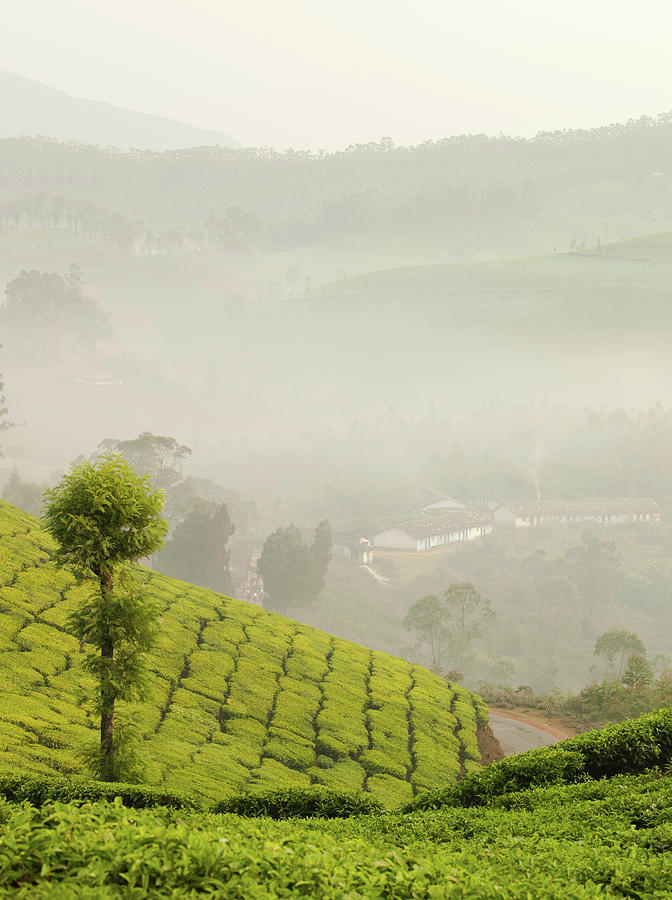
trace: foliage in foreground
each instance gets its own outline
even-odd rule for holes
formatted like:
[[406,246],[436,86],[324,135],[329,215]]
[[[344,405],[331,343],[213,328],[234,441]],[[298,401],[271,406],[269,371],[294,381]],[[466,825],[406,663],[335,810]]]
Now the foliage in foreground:
[[38,807],[53,800],[65,803],[78,800],[90,802],[101,800],[114,800],[118,797],[125,807],[138,809],[142,808],[161,807],[177,809],[198,807],[195,800],[187,795],[175,794],[154,786],[97,781],[76,777],[71,778],[18,774],[0,773],[0,797],[12,802],[26,802]]
[[402,809],[407,812],[419,809],[435,809],[447,806],[477,806],[489,802],[492,798],[538,786],[573,783],[587,778],[597,779],[624,774],[637,774],[657,766],[669,766],[672,761],[672,707],[594,731],[581,734],[548,748],[543,748],[510,757],[472,774],[456,783],[440,789],[421,793]]
[[672,792],[669,780],[653,774],[508,794],[505,806],[474,809],[447,809],[404,815],[386,814],[345,819],[276,821],[166,809],[128,810],[119,803],[84,805],[52,803],[41,808],[8,805],[1,811],[4,823],[0,830],[0,889],[16,896],[53,898],[133,896],[142,897],[208,896],[245,899],[296,896],[329,900],[359,897],[404,900],[408,898],[591,898],[598,897],[661,898],[669,895],[672,871]]
[[286,819],[296,817],[345,818],[356,815],[376,814],[384,811],[383,805],[369,794],[359,791],[338,791],[321,787],[289,788],[258,791],[237,795],[219,803],[214,808],[215,813],[232,813],[248,817],[267,816],[274,819]]

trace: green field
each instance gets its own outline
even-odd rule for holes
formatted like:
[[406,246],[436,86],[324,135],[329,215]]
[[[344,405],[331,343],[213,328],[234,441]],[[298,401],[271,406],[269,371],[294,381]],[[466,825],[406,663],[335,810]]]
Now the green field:
[[[210,799],[257,787],[316,784],[369,791],[390,807],[410,798],[420,789],[434,787],[480,766],[476,727],[487,722],[487,708],[475,695],[403,660],[340,639],[243,602],[148,572],[148,590],[163,606],[159,641],[150,659],[151,674],[147,699],[131,708],[142,737],[142,752],[148,763],[147,781]],[[66,775],[85,771],[79,751],[95,743],[97,724],[86,703],[92,687],[81,667],[81,652],[76,640],[65,630],[66,619],[89,588],[50,564],[51,541],[34,518],[0,502],[0,640],[3,691],[0,695],[0,768]]]
[[499,322],[508,331],[568,332],[574,334],[599,328],[604,333],[620,332],[625,327],[641,332],[672,327],[668,301],[672,280],[672,233],[645,236],[600,247],[534,257],[486,262],[437,264],[383,269],[325,285],[321,290],[325,296],[346,298],[352,295],[366,298],[387,316],[392,314],[398,302],[412,298],[426,312],[432,307],[434,317],[450,315],[453,327],[489,331]]

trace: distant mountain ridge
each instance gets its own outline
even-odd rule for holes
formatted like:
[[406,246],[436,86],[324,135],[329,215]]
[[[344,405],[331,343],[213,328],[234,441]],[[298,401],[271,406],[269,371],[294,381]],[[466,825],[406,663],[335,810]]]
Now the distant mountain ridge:
[[7,72],[0,72],[0,138],[23,136],[41,136],[107,147],[145,149],[158,151],[208,145],[218,145],[233,148],[241,146],[225,133],[200,128],[161,116],[130,111],[104,102],[76,98],[66,93],[33,80]]

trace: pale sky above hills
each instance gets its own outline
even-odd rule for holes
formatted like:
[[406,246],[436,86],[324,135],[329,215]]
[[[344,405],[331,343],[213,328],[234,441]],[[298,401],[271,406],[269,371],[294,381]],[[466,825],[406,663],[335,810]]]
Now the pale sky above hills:
[[597,125],[672,109],[672,55],[669,51],[672,11],[670,0],[641,0],[636,5],[622,0],[482,0],[470,4],[453,0],[246,0],[118,0],[106,4],[80,0],[5,0],[0,33],[0,67],[78,96],[169,117],[229,134],[244,145],[335,149],[389,135],[398,143],[412,143],[470,131],[530,135],[540,130]]

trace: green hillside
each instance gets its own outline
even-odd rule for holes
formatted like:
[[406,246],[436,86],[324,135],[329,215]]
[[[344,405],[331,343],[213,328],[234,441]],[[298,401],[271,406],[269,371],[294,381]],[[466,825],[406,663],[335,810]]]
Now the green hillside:
[[329,297],[363,296],[384,315],[394,315],[395,303],[412,298],[426,314],[450,316],[452,327],[479,330],[492,329],[494,323],[502,323],[506,329],[576,332],[598,328],[604,332],[620,331],[626,328],[644,332],[671,326],[672,320],[669,304],[669,293],[672,286],[672,234],[665,233],[645,236],[600,247],[526,258],[472,263],[452,263],[383,269],[327,285],[321,290]]
[[[350,643],[251,605],[148,572],[148,592],[163,605],[160,638],[150,661],[151,679],[148,700],[133,707],[133,715],[144,737],[143,754],[149,762],[148,782],[214,799],[257,786],[322,784],[331,787],[365,789],[390,806],[409,799],[420,789],[435,787],[479,767],[476,726],[487,722],[487,707],[473,694],[405,661]],[[74,774],[85,771],[79,752],[97,740],[97,722],[88,710],[79,643],[64,630],[66,620],[88,588],[50,564],[51,541],[37,520],[2,502],[0,508],[0,637],[3,690],[0,696],[0,767],[46,773]]]

